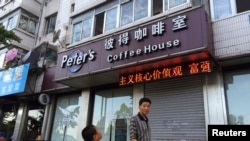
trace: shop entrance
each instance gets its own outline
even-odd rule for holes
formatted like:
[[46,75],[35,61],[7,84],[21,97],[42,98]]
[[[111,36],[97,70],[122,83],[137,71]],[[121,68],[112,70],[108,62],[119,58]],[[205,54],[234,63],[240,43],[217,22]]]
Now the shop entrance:
[[40,104],[38,101],[31,101],[27,102],[27,114],[25,122],[23,129],[23,135],[22,140],[24,141],[28,141],[41,140],[41,133],[44,116],[45,108],[45,106]]
[[13,99],[14,100],[6,99],[1,99],[0,102],[0,137],[3,137],[8,140],[6,141],[12,140],[12,138],[16,121],[17,112],[19,107],[19,105],[18,101]]
[[102,131],[103,135],[102,141],[128,141],[130,140],[129,135],[129,120],[132,115],[133,109],[133,96],[132,98],[133,92],[133,88],[131,87],[123,87],[125,88],[120,88],[104,90],[96,91],[95,94],[92,125],[93,124],[95,125]]

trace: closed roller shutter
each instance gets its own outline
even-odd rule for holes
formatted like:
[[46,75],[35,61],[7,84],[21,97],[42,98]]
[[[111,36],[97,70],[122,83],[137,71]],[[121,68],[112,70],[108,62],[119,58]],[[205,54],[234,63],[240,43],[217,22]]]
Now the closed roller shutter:
[[201,74],[196,76],[191,76],[179,78],[160,81],[148,83],[145,84],[145,96],[150,98],[152,101],[151,110],[149,116],[148,114],[152,132],[152,141],[206,141],[206,130],[204,109],[203,90],[203,84]]

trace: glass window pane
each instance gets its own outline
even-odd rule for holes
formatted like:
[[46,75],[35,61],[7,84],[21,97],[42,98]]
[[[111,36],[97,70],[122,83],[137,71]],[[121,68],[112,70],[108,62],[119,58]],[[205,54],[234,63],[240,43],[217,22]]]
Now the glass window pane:
[[36,22],[31,20],[28,22],[28,32],[34,34],[36,29]]
[[15,28],[16,27],[19,15],[16,15],[13,17],[12,28]]
[[219,19],[227,17],[232,15],[232,11],[230,3],[230,0],[213,0],[214,16],[215,19]]
[[123,5],[122,4],[121,11],[121,26],[131,23],[133,20],[133,5],[132,1],[127,3]]
[[80,135],[78,135],[77,127],[78,129],[78,123],[80,104],[81,98],[80,94],[78,95],[74,95],[59,97],[57,101],[56,110],[53,125],[51,139],[51,141],[76,141],[80,139],[76,138]]
[[51,16],[50,18],[49,16],[48,22],[49,26],[48,24],[48,30],[47,34],[53,32],[54,32],[56,23],[56,16]]
[[165,0],[165,11],[169,9],[169,7],[168,0]]
[[72,41],[73,43],[81,40],[81,31],[82,23],[81,22],[74,25],[73,26],[73,32]]
[[134,19],[137,20],[142,18],[147,17],[148,13],[148,1],[142,0],[136,0],[135,3],[134,8],[135,6],[135,15]]
[[129,120],[132,115],[132,109],[133,111],[132,104],[132,87],[127,87],[125,88],[121,88],[109,90],[100,91],[96,92],[94,106],[93,120],[92,123],[98,127],[102,132],[103,134],[103,139],[101,140],[107,141],[105,140],[114,141],[129,141]]
[[92,29],[91,31],[92,22],[92,18],[90,18],[88,19],[83,21],[83,35],[82,39],[86,38],[91,36],[91,33]]
[[226,72],[225,75],[225,84],[226,94],[228,109],[228,114],[229,124],[250,124],[250,113],[249,109],[250,105],[249,98],[250,100],[250,92],[249,94],[250,88],[249,86],[250,82],[250,70],[249,68],[247,69],[238,71]]
[[8,21],[7,31],[8,30],[9,30],[13,28],[12,23],[13,25],[13,17],[11,17]]
[[170,0],[169,3],[169,8],[172,8],[178,6],[182,4],[187,3],[187,0]]
[[21,16],[19,24],[19,28],[20,28],[26,31],[27,30],[28,22],[28,18],[23,16]]
[[117,17],[116,19],[117,15],[117,8],[113,8],[115,9],[110,9],[112,10],[107,11],[106,16],[105,31],[107,31],[111,29],[114,29],[116,26]]

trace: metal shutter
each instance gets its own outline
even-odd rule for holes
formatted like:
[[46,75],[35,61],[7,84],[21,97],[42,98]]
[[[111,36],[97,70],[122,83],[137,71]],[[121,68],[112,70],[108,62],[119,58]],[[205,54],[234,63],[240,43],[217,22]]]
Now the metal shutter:
[[203,88],[202,75],[197,75],[195,76],[190,76],[160,81],[148,83],[145,84],[145,96],[150,98],[152,101],[151,110],[148,116],[151,127],[152,135],[152,141],[206,141],[206,134],[205,115],[204,111]]

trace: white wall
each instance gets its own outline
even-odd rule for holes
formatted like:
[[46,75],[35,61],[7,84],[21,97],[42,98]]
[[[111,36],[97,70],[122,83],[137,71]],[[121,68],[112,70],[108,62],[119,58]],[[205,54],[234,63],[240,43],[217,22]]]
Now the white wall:
[[18,46],[26,50],[29,50],[34,47],[34,45],[35,39],[34,41],[35,36],[32,34],[30,34],[21,30],[17,28],[13,29],[13,30],[17,36],[21,38],[22,39],[20,43],[18,43],[14,41],[13,40],[13,44]]
[[68,27],[69,29],[70,17],[71,1],[67,0],[52,0],[47,3],[43,10],[43,15],[41,19],[41,23],[40,27],[38,40],[37,45],[41,44],[43,42],[47,42],[47,41],[56,46],[60,49],[59,45],[60,46],[61,45],[58,41],[54,43],[53,42],[53,33],[52,33],[45,35],[44,34],[45,26],[46,20],[45,22],[46,17],[50,16],[53,14],[57,13],[57,17],[55,31],[61,30],[59,38],[60,41],[64,44],[68,41],[65,41],[69,38],[70,32],[67,31],[71,31],[65,27]]
[[212,124],[227,124],[226,108],[225,103],[225,98],[223,86],[223,82],[222,75],[219,70],[215,70],[215,69],[210,73],[206,74],[204,78],[204,83],[203,87],[204,95],[204,103],[205,113],[206,123],[207,125]]
[[9,0],[11,1],[6,4],[7,5],[2,5],[2,8],[0,8],[0,17],[4,17],[6,15],[19,7],[21,7],[32,13],[37,16],[39,16],[40,10],[40,3],[37,2],[33,0]]

